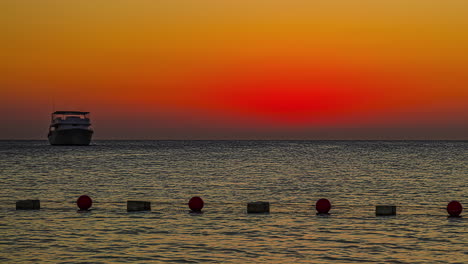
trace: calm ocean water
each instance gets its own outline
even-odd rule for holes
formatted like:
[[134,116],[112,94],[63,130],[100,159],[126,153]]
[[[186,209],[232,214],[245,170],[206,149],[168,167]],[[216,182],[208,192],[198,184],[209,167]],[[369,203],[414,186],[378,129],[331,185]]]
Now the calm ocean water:
[[[439,141],[96,141],[89,147],[53,147],[42,141],[0,141],[0,263],[7,263],[217,263],[434,263],[468,263],[468,141]],[[271,201],[271,213],[267,215],[246,215],[246,203],[252,201]],[[126,213],[126,200],[152,201],[152,212]],[[15,201],[21,199],[40,199],[42,209],[38,211],[15,211]],[[462,218],[447,218],[445,207],[450,200],[459,200],[465,207]],[[93,211],[78,214],[75,202],[81,194],[89,194],[94,200]],[[205,202],[204,214],[188,214],[187,201],[193,196],[201,196]],[[330,216],[316,216],[314,206],[318,198],[328,198],[333,204]],[[377,204],[398,205],[398,215],[394,217],[376,217],[374,213]]]

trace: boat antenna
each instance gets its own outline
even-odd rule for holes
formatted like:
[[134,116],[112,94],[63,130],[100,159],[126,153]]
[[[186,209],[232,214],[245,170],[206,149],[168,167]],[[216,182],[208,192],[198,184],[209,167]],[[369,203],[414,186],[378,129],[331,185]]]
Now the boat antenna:
[[55,112],[55,96],[56,95],[52,94],[52,107],[51,105],[52,109],[52,112]]

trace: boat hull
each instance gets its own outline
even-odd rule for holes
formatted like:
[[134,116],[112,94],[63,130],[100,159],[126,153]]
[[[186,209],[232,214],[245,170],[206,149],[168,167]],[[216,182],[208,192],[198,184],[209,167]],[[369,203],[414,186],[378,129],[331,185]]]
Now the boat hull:
[[90,144],[93,132],[92,130],[84,129],[65,129],[52,131],[48,134],[48,139],[51,145],[88,145]]

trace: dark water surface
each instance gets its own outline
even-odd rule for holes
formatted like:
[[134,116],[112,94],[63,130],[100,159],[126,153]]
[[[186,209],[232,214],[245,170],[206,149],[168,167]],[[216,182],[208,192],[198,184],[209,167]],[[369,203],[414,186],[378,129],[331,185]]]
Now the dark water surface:
[[[450,200],[458,200],[468,207],[468,141],[440,141],[96,141],[89,147],[53,147],[42,141],[0,141],[0,263],[208,263],[292,263],[366,263],[468,263],[468,214],[465,209],[463,218],[447,218],[445,207]],[[247,201],[271,201],[271,213],[267,215],[249,215],[245,212]],[[126,213],[126,200],[152,201],[152,212]],[[75,201],[82,194],[89,194],[95,200],[91,213],[77,213]],[[315,215],[314,204],[318,198],[329,198],[334,206],[329,217]],[[41,211],[15,211],[15,200],[41,199]],[[189,214],[186,203],[191,196],[201,196],[205,201],[204,213],[200,215]],[[374,213],[376,204],[398,205],[398,215],[394,217],[376,217]]]

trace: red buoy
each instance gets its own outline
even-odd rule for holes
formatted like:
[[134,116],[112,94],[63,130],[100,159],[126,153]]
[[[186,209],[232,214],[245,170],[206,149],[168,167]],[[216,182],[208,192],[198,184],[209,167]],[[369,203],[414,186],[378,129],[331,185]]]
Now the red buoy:
[[190,209],[194,212],[201,212],[201,210],[204,206],[204,201],[199,197],[192,197],[189,201],[188,205]]
[[327,214],[329,212],[331,208],[331,204],[329,200],[325,199],[319,199],[316,203],[316,209],[319,214]]
[[462,204],[460,202],[456,201],[451,201],[447,206],[447,212],[448,212],[450,216],[454,217],[458,217],[461,213],[463,209]]
[[89,196],[85,195],[81,195],[77,200],[77,204],[81,211],[82,210],[88,210],[92,205],[92,200]]

